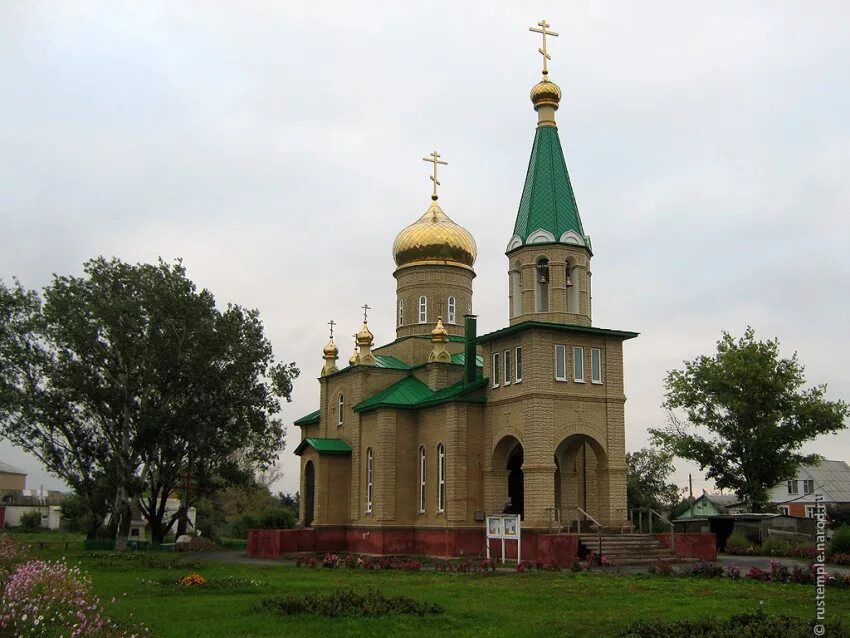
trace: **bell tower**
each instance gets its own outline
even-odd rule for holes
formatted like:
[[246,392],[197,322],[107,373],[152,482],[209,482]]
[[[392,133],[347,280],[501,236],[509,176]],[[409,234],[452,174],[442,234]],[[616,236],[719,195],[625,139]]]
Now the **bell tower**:
[[591,279],[590,262],[592,255],[590,239],[584,232],[561,146],[555,117],[562,95],[559,86],[548,79],[548,54],[546,37],[559,35],[548,30],[549,24],[543,20],[535,31],[542,34],[543,79],[532,88],[530,97],[538,118],[527,174],[512,236],[505,251],[509,261],[509,303],[511,324],[533,321],[591,326]]

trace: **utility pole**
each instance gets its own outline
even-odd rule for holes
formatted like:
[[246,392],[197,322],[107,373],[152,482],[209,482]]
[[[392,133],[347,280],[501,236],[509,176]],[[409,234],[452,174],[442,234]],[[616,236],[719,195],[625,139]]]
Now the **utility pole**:
[[693,519],[694,511],[693,513],[694,501],[693,494],[692,475],[693,474],[689,473],[689,489],[690,511],[690,518]]

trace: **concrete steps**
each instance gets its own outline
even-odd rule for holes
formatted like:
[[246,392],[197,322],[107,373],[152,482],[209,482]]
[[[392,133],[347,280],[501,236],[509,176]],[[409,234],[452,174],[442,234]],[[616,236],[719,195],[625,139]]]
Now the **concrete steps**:
[[[660,560],[667,562],[681,562],[675,553],[650,534],[619,534],[603,533],[601,537],[602,545],[602,555],[606,557],[611,566],[632,566],[651,565]],[[597,555],[599,540],[597,535],[592,533],[579,534],[580,544]]]

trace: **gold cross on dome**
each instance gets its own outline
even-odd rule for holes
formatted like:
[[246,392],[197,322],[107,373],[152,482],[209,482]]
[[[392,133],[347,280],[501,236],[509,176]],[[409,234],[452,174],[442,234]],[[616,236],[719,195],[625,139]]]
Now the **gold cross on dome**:
[[544,19],[537,23],[540,28],[530,27],[530,31],[542,34],[542,48],[538,48],[539,52],[543,57],[543,71],[542,71],[544,78],[548,75],[548,68],[547,64],[548,60],[551,60],[551,56],[548,53],[546,37],[548,35],[555,37],[559,37],[559,34],[555,32],[547,30],[551,25]]
[[367,314],[369,309],[371,309],[371,308],[367,303],[360,307],[364,310],[364,323],[367,322]]
[[330,339],[333,339],[334,326],[337,325],[335,321],[332,320],[327,323],[330,327]]
[[422,158],[424,161],[433,163],[433,174],[430,178],[433,183],[433,189],[432,200],[438,200],[437,188],[440,184],[437,178],[437,164],[447,165],[448,163],[439,159],[442,156],[435,150],[430,155],[430,157]]

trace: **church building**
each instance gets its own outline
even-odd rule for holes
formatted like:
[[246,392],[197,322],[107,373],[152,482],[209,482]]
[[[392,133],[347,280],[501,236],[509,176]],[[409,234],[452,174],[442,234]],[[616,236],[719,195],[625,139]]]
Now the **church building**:
[[444,211],[438,198],[437,168],[444,163],[436,151],[426,160],[433,163],[433,193],[424,214],[399,232],[392,247],[396,285],[395,340],[376,347],[365,313],[353,356],[341,363],[333,335],[325,347],[318,410],[295,421],[303,434],[295,453],[301,456],[300,525],[348,540],[344,548],[382,552],[458,553],[462,547],[480,545],[486,513],[520,513],[523,534],[576,529],[578,522],[591,521],[612,532],[632,527],[627,517],[624,420],[623,343],[638,333],[597,327],[592,322],[591,261],[594,253],[580,216],[555,122],[562,91],[548,76],[546,37],[555,35],[543,20],[535,31],[543,35],[543,76],[529,94],[537,117],[529,163],[511,236],[505,238],[507,326],[478,336],[473,301],[477,245],[472,235]]

